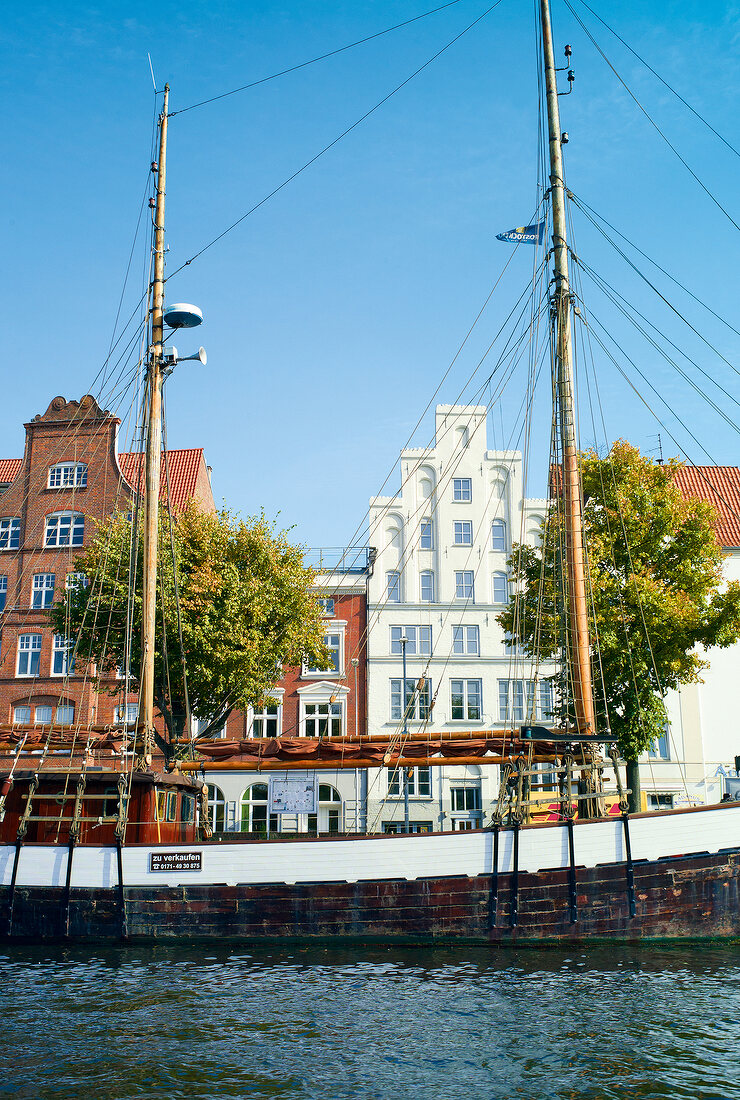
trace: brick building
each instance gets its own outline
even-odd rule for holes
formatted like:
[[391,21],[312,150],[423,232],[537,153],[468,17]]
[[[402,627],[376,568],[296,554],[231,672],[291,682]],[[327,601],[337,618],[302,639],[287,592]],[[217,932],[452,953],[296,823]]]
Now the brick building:
[[[74,571],[74,558],[93,536],[96,522],[116,511],[127,511],[142,479],[143,462],[141,454],[117,454],[119,419],[100,408],[94,398],[87,394],[78,402],[55,396],[46,411],[27,423],[24,458],[0,460],[0,722],[27,725],[109,723],[122,719],[124,702],[135,706],[136,698],[110,694],[118,682],[106,678],[97,685],[92,670],[80,665],[70,670],[66,641],[49,627],[46,610],[68,588],[87,581]],[[209,476],[201,448],[168,451],[170,498],[177,509],[193,498],[202,508],[214,508]]]

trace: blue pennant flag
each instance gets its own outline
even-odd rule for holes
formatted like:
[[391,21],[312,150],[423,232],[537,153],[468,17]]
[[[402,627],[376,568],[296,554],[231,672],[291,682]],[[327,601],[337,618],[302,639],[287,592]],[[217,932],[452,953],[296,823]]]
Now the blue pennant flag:
[[542,244],[544,238],[545,228],[545,222],[540,222],[535,224],[523,227],[518,227],[504,233],[497,234],[497,240],[519,243],[525,243]]

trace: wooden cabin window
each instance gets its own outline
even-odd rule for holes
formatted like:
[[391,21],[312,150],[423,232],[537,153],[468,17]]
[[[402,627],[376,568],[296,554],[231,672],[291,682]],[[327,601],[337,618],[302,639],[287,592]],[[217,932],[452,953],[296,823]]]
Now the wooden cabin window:
[[166,792],[162,790],[158,790],[156,793],[156,819],[159,823],[165,820],[165,812]]
[[166,822],[173,822],[177,820],[177,792],[167,792],[166,801]]
[[193,797],[189,795],[183,794],[181,800],[181,821],[186,824],[193,822],[194,818],[195,805],[195,801]]

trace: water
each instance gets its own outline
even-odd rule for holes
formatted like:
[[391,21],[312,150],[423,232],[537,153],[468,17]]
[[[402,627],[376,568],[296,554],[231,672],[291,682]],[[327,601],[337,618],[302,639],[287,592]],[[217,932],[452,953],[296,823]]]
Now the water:
[[129,1098],[350,1098],[443,1100],[663,1098],[701,1100],[740,1097],[740,947],[519,951],[474,949],[262,949],[185,945],[148,948],[13,947],[0,954],[1,1017],[0,1096],[17,1098],[88,1097],[110,1100]]

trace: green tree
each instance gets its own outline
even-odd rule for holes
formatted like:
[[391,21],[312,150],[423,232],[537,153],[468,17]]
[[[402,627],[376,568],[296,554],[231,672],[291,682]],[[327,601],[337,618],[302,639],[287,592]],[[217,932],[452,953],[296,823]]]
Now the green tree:
[[[723,581],[723,554],[715,536],[716,508],[698,499],[685,500],[674,482],[679,460],[658,464],[624,441],[617,441],[605,458],[590,449],[579,457],[584,494],[584,525],[590,586],[593,668],[598,724],[611,727],[628,767],[628,783],[633,789],[631,809],[639,809],[639,755],[652,747],[665,728],[664,696],[668,690],[699,680],[707,664],[698,647],[727,647],[740,638],[740,583]],[[514,546],[509,566],[517,596],[499,617],[500,623],[531,657],[554,658],[562,652],[564,624],[562,580],[563,520],[554,501],[544,524],[541,547]]]
[[[209,722],[204,734],[220,728],[233,710],[263,703],[286,669],[308,659],[318,667],[329,667],[320,607],[311,590],[317,573],[304,565],[302,548],[293,545],[262,516],[240,521],[226,511],[204,513],[191,504],[174,519],[173,535],[190,712]],[[114,515],[98,526],[92,543],[77,556],[74,568],[88,577],[88,586],[72,589],[50,611],[55,631],[75,640],[77,663],[95,662],[99,673],[112,674],[125,663],[127,606],[131,607],[130,666],[134,678],[140,668],[142,605],[141,583],[143,552],[140,537],[133,600],[129,602],[129,572],[131,525],[123,515]],[[186,709],[168,516],[161,515],[159,534],[158,611],[155,658],[155,703],[172,737],[181,733]]]

